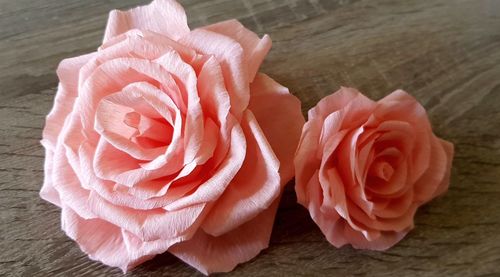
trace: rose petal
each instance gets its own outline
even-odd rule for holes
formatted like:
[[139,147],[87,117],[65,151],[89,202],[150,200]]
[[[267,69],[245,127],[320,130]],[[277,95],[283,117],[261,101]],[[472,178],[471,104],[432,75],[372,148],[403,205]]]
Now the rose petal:
[[138,265],[148,260],[153,258],[156,254],[161,254],[168,250],[168,248],[182,239],[183,238],[178,238],[170,240],[161,239],[149,241],[143,241],[138,237],[131,233],[121,228],[122,237],[128,254],[132,259],[137,261],[128,264],[127,271]]
[[170,210],[175,210],[193,205],[199,203],[204,203],[211,202],[219,198],[241,167],[245,158],[246,146],[244,133],[239,125],[235,125],[231,130],[231,137],[229,151],[226,155],[225,158],[212,175],[191,194],[180,199],[166,206],[165,209]]
[[[159,34],[143,30],[139,30],[135,29],[127,32],[116,37],[100,47],[94,57],[81,68],[79,76],[79,87],[83,87],[86,81],[92,73],[104,63],[119,58],[128,57],[152,61],[160,57],[170,51],[176,52],[182,59],[188,63],[196,59],[199,55],[193,50],[173,40]],[[176,87],[169,87],[168,92],[178,107],[185,107],[185,103],[178,101],[183,99],[173,97],[176,93],[170,93],[170,90],[176,91]]]
[[[62,228],[68,236],[77,242],[83,252],[87,253],[91,259],[100,261],[111,266],[119,267],[124,271],[126,271],[130,262],[128,258],[126,249],[121,234],[120,229],[116,226],[100,219],[86,219],[79,217],[70,207],[63,206],[61,217],[62,224]],[[120,252],[120,256],[115,254]]]
[[148,170],[140,166],[141,161],[132,158],[126,153],[121,151],[110,144],[105,139],[101,138],[95,151],[93,163],[93,168],[96,175],[98,177],[105,180],[109,180],[128,187],[132,187],[142,182],[170,175],[175,173],[182,169],[182,160],[178,158],[172,157],[168,160],[165,160],[166,165],[153,170]]
[[397,218],[403,216],[411,207],[415,200],[413,191],[409,190],[408,192],[399,197],[391,199],[386,203],[384,203],[384,208],[378,209],[376,205],[373,213],[377,216],[381,218]]
[[380,121],[388,121],[390,120],[408,122],[412,126],[415,131],[414,138],[415,143],[413,148],[411,164],[412,171],[409,177],[409,182],[414,183],[426,171],[430,161],[429,161],[431,154],[430,147],[429,133],[432,132],[425,108],[409,94],[401,90],[397,90],[377,102],[377,107],[375,108],[373,116]]
[[224,84],[224,79],[221,66],[220,66],[215,57],[211,56],[203,63],[198,76],[198,90],[204,116],[209,117],[219,124],[221,130],[225,130],[227,127],[227,118],[231,107],[230,104],[230,98]]
[[202,226],[203,230],[209,235],[218,236],[230,231],[254,217],[261,212],[269,207],[274,200],[279,196],[281,187],[280,177],[278,172],[279,168],[279,163],[257,122],[255,118],[250,111],[246,111],[242,119],[241,125],[246,137],[247,146],[245,159],[242,166],[222,195],[217,201],[205,220]]
[[[56,189],[52,186],[53,180],[52,172],[53,170],[53,158],[54,154],[52,150],[49,149],[50,146],[46,146],[44,145],[45,149],[44,173],[44,178],[43,185],[40,191],[40,196],[41,198],[58,206],[61,207],[61,203],[59,195]],[[47,143],[42,140],[42,144]]]
[[402,192],[406,191],[411,188],[411,184],[408,180],[408,171],[410,170],[405,161],[396,168],[394,173],[389,181],[385,181],[381,179],[375,178],[369,178],[367,183],[366,190],[369,191],[378,196],[390,197],[399,196]]
[[441,183],[435,192],[433,197],[437,197],[441,195],[447,191],[450,183],[451,172],[453,155],[454,155],[454,145],[450,142],[440,139],[439,139],[446,153],[447,159],[446,172],[444,177]]
[[79,87],[80,96],[77,102],[81,109],[80,116],[85,119],[82,121],[83,129],[91,140],[99,137],[93,132],[94,124],[95,110],[102,99],[109,95],[120,91],[131,83],[142,82],[154,83],[156,77],[159,83],[170,83],[171,75],[163,70],[158,66],[149,61],[133,58],[117,58],[112,60],[107,61],[95,69],[90,75]]
[[339,173],[335,167],[331,167],[333,168],[323,169],[319,175],[319,179],[320,191],[322,191],[323,198],[320,205],[320,210],[326,213],[333,211],[343,216],[346,214],[344,207],[346,202],[346,196],[344,187],[344,183],[341,178]]
[[319,181],[318,171],[316,171],[313,177],[309,181],[306,187],[307,191],[307,199],[310,201],[306,204],[313,220],[318,226],[329,242],[336,247],[340,247],[348,243],[345,237],[341,235],[342,233],[344,222],[340,215],[336,211],[331,209],[325,210],[320,210],[322,203],[323,194],[321,191]]
[[159,57],[169,50],[173,50],[179,54],[186,62],[192,61],[197,55],[195,51],[186,47],[175,40],[155,32],[148,31],[144,29],[132,29],[109,40],[98,48],[98,61],[105,61],[120,57],[130,56],[149,60],[153,60]]
[[184,156],[184,164],[190,163],[196,156],[200,149],[203,138],[203,131],[204,119],[197,88],[197,77],[195,72],[192,67],[184,62],[176,52],[171,51],[154,61],[159,64],[169,72],[179,78],[182,82],[184,86],[179,86],[187,104],[187,109],[185,112],[185,118],[184,123],[185,127],[183,136],[184,138],[184,147],[185,151]]
[[341,87],[338,91],[321,99],[316,106],[309,110],[308,115],[308,120],[318,120],[322,122],[326,116],[338,110],[344,109],[352,100],[361,95],[363,97],[364,97],[360,92],[353,88],[345,87]]
[[[168,176],[171,180],[160,182],[162,188],[152,192],[148,192],[141,188],[143,184],[141,183],[134,187],[127,190],[119,189],[122,186],[115,183],[98,178],[95,174],[92,163],[92,155],[93,151],[91,146],[87,143],[83,143],[79,152],[80,164],[80,168],[85,179],[82,184],[88,184],[91,189],[109,202],[115,205],[127,207],[134,209],[147,210],[160,208],[178,199],[180,193],[176,188],[173,192],[170,187],[171,183],[178,179],[180,179],[192,172],[193,168],[188,166],[184,167],[178,175],[174,176]],[[182,190],[190,190],[194,188],[187,184],[181,187]],[[157,180],[146,182],[149,187],[152,183],[159,182]]]
[[296,97],[289,93],[288,89],[282,86],[266,75],[258,73],[251,86],[251,96],[249,108],[253,113],[273,150],[280,162],[280,173],[283,183],[287,182],[294,176],[293,160],[294,154],[300,139],[301,130],[305,121],[301,111],[301,103]]
[[77,242],[83,252],[87,253],[91,259],[99,261],[107,265],[121,268],[124,273],[135,266],[153,258],[157,254],[162,253],[178,240],[158,240],[151,242],[146,242],[138,243],[136,238],[134,239],[133,235],[124,233],[119,227],[101,219],[86,219],[82,218],[70,208],[63,205],[61,218],[62,222],[62,228],[68,236]]
[[304,124],[302,135],[294,158],[295,174],[296,172],[295,181],[295,190],[298,203],[306,207],[311,200],[308,196],[308,190],[307,185],[321,165],[321,159],[316,157],[316,153],[318,150],[319,139],[320,135],[321,127],[317,122],[310,120]]
[[253,219],[226,234],[216,237],[206,234],[203,230],[199,230],[190,240],[179,243],[171,247],[168,251],[206,275],[215,272],[228,272],[232,270],[239,264],[247,261],[253,258],[262,250],[268,247],[275,215],[280,199],[276,199],[272,205]]
[[101,197],[95,192],[91,191],[88,200],[88,204],[93,213],[99,218],[103,219],[132,233],[141,239],[147,241],[162,239],[189,238],[196,229],[198,221],[204,217],[208,209],[206,209],[208,204],[203,203],[172,211],[167,211],[163,209],[141,210],[135,210],[130,208],[117,206],[110,203]]
[[[298,201],[303,205],[307,205],[307,201],[304,197],[307,190],[305,187],[309,181],[315,170],[319,168],[321,164],[322,156],[326,155],[323,162],[327,162],[329,154],[322,153],[324,145],[334,136],[335,130],[339,130],[344,122],[344,118],[349,118],[348,123],[354,125],[362,123],[368,112],[374,108],[375,103],[362,95],[356,89],[342,87],[341,89],[319,101],[317,105],[308,112],[308,121],[304,126],[300,143],[294,158],[296,173],[296,184],[295,189],[297,193]],[[335,143],[335,147],[329,146],[327,148],[328,153],[332,153],[337,148]],[[321,140],[323,145],[319,146]]]
[[229,20],[202,27],[203,29],[225,35],[239,42],[244,51],[244,62],[248,68],[248,80],[254,80],[254,79],[263,60],[269,51],[272,45],[271,39],[268,35],[264,35],[262,39],[261,39],[253,32],[244,27],[240,22],[234,19]]
[[66,159],[73,171],[76,176],[80,182],[82,188],[89,191],[88,183],[84,182],[86,176],[82,173],[79,161],[78,155],[81,144],[87,141],[87,138],[83,135],[81,119],[79,115],[79,109],[77,105],[73,112],[66,118],[65,125],[59,137],[58,144],[62,145],[65,151],[65,155]]
[[451,158],[453,154],[453,147],[450,143],[445,143],[441,140],[435,137],[433,137],[431,141],[431,152],[432,154],[429,165],[427,170],[415,184],[414,187],[416,200],[424,203],[430,200],[434,195],[438,195],[445,191],[449,183],[449,173],[451,166]]
[[220,63],[226,87],[230,96],[231,108],[231,112],[239,119],[245,109],[248,105],[250,97],[249,88],[248,69],[244,63],[244,58],[243,49],[239,43],[229,37],[213,32],[201,29],[196,29],[181,39],[181,42],[188,47],[194,49],[198,52],[207,55],[214,55]]
[[154,0],[151,4],[134,8],[127,11],[114,10],[110,12],[106,29],[103,41],[105,43],[112,38],[131,29],[143,29],[159,33],[176,40],[189,33],[185,11],[180,4],[173,0]]
[[[93,128],[95,111],[99,102],[105,97],[116,92],[120,91],[132,83],[138,83],[142,82],[159,85],[161,90],[171,98],[179,109],[186,114],[186,101],[191,99],[193,118],[197,118],[200,110],[196,87],[196,74],[192,68],[182,60],[178,53],[172,51],[168,51],[161,57],[153,61],[129,57],[123,58],[116,58],[103,63],[93,70],[89,76],[80,86],[81,98],[78,103],[82,106],[82,117],[85,118],[84,122],[84,130],[90,130]],[[177,80],[172,83],[172,77]]]
[[[372,204],[368,202],[364,189],[365,183],[360,183],[356,176],[356,170],[355,172],[357,151],[356,147],[358,138],[363,130],[362,126],[351,130],[347,129],[347,133],[339,144],[335,153],[332,153],[334,157],[331,157],[325,153],[323,159],[327,161],[332,160],[336,162],[332,165],[337,168],[341,180],[343,180],[342,185],[346,195],[346,197],[351,198],[358,203],[366,202],[366,205],[359,205],[360,208],[364,210],[369,215],[372,208]],[[342,214],[348,215],[347,207],[343,202],[338,205],[337,210]],[[320,168],[321,172],[329,164],[323,162],[323,168]],[[328,181],[325,181],[325,186],[330,185]]]
[[72,111],[74,103],[78,94],[78,73],[82,66],[94,57],[96,53],[94,53],[67,59],[61,61],[58,67],[57,74],[60,82],[59,83],[53,107],[47,116],[45,126],[43,132],[44,147],[48,148],[54,151],[56,146],[57,138],[61,131],[64,125],[64,121],[71,111]]
[[204,133],[204,137],[201,143],[199,150],[194,159],[193,162],[199,165],[203,164],[212,157],[218,142],[219,138],[219,132],[218,127],[211,118],[205,119]]
[[349,242],[353,248],[358,249],[365,249],[383,251],[388,249],[393,246],[406,236],[410,229],[399,232],[381,232],[380,236],[373,240],[367,240],[365,236],[361,233],[353,229],[349,226],[345,224],[344,231],[344,236],[348,238]]
[[[174,156],[182,160],[180,153],[182,150],[181,133],[182,125],[182,119],[180,111],[169,97],[160,90],[150,84],[141,82],[129,85],[120,92],[105,97],[98,105],[96,110],[95,125],[95,130],[111,144],[116,148],[138,160],[149,161],[141,163],[141,167],[152,170],[164,165]],[[167,146],[149,148],[145,148],[136,142],[130,140],[139,130],[130,126],[126,121],[126,115],[133,112],[143,113],[146,115],[155,112],[165,119],[171,126],[166,127],[166,124],[156,124],[161,125],[156,129],[165,134],[169,132],[168,127],[173,128],[171,136],[162,140]],[[136,104],[143,103],[150,107],[144,108]]]
[[224,83],[224,79],[221,67],[217,60],[214,56],[210,56],[199,65],[198,86],[200,100],[206,120],[210,121],[211,120],[219,126],[219,133],[217,137],[217,143],[212,156],[209,161],[211,166],[215,168],[219,166],[228,152],[231,138],[231,131],[233,127],[238,122],[230,112],[230,98]]
[[[171,138],[171,131],[166,124],[161,124],[157,121],[141,115],[136,112],[133,108],[118,104],[110,99],[105,99],[99,103],[96,111],[95,130],[111,144],[122,151],[129,154],[135,159],[145,160],[149,161],[154,159],[166,151],[166,144],[170,142]],[[137,125],[143,122],[148,121],[160,125],[157,129],[162,131],[160,134],[164,133],[163,138],[159,138],[165,144],[157,147],[144,147],[135,140],[140,134],[138,127],[126,119],[132,114],[137,114]],[[119,93],[118,94],[124,95],[127,93]],[[141,101],[143,99],[135,99]],[[166,135],[170,134],[170,138]]]
[[[356,205],[350,201],[347,201],[347,205],[346,210],[348,210],[348,216],[346,219],[350,226],[354,229],[358,231],[364,231],[366,232],[370,230],[385,231],[391,231],[400,232],[404,230],[409,228],[413,228],[413,223],[414,215],[418,207],[417,205],[413,204],[404,212],[402,216],[397,217],[379,218],[371,218],[363,211]],[[364,234],[365,238],[368,235]]]
[[78,213],[79,216],[86,219],[95,218],[95,214],[91,210],[88,205],[87,200],[89,195],[89,191],[81,187],[80,182],[73,169],[68,162],[67,158],[65,155],[65,150],[63,145],[59,144],[55,151],[53,159],[52,178],[52,185],[54,189],[56,189],[59,195],[61,203],[63,203],[69,207],[74,211]]
[[335,152],[338,146],[347,134],[346,129],[332,136],[326,144],[325,147],[318,174],[320,187],[323,193],[323,200],[321,205],[321,209],[335,209],[339,205],[344,205],[341,203],[345,203],[346,199],[345,191],[344,187],[345,185],[336,166],[331,166],[338,162],[332,156]]

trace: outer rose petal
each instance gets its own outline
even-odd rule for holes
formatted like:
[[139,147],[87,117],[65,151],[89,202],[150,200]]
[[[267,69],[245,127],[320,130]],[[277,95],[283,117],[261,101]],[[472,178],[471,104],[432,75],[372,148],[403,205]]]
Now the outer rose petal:
[[243,26],[239,21],[233,19],[202,27],[203,29],[222,34],[232,38],[240,43],[244,51],[244,56],[245,62],[248,66],[248,79],[253,80],[263,60],[269,51],[272,45],[271,39],[268,35],[264,35],[262,39],[261,39],[254,33]]
[[142,240],[148,241],[160,239],[172,239],[189,238],[196,229],[198,220],[203,218],[206,210],[210,205],[205,203],[190,206],[186,208],[173,211],[165,211],[164,209],[146,210],[135,210],[125,207],[116,206],[111,204],[94,192],[90,192],[88,203],[91,209],[97,217],[107,221],[132,233]]
[[306,207],[308,202],[311,201],[307,191],[308,182],[312,179],[321,164],[321,160],[317,158],[315,154],[319,145],[320,129],[321,126],[312,121],[308,121],[303,128],[301,139],[294,158],[295,172],[296,173],[295,180],[295,190],[298,203]]
[[176,40],[189,33],[189,29],[185,12],[182,6],[174,0],[154,0],[151,4],[134,8],[127,11],[114,10],[110,12],[108,21],[103,41],[105,43],[112,38],[133,29],[138,29],[147,30],[162,34],[172,39]]
[[345,226],[344,231],[344,236],[349,238],[349,243],[356,249],[367,249],[381,251],[387,250],[393,246],[406,236],[406,234],[414,227],[409,227],[409,228],[400,232],[386,232],[382,233],[379,237],[370,241],[360,232],[356,231],[346,224],[344,223]]
[[180,40],[181,43],[205,55],[214,55],[219,61],[227,90],[230,96],[231,111],[239,120],[243,112],[248,106],[250,96],[248,84],[252,81],[248,79],[248,68],[245,62],[243,47],[236,41],[230,37],[213,32],[201,29],[196,29]]
[[60,199],[59,194],[52,184],[53,159],[54,153],[53,151],[49,149],[49,146],[45,146],[45,142],[42,140],[42,144],[44,144],[45,149],[45,153],[46,159],[44,165],[44,173],[45,171],[43,185],[40,192],[40,196],[41,198],[58,206],[61,207],[61,203]]
[[262,250],[268,247],[268,245],[277,208],[280,200],[276,199],[270,207],[251,220],[230,232],[220,236],[216,237],[207,234],[201,229],[189,240],[177,244],[171,247],[168,251],[203,273],[207,275],[213,272],[228,272],[234,269],[237,264],[245,262],[253,258]]
[[256,120],[250,111],[246,111],[242,120],[242,128],[245,134],[247,141],[247,152],[242,166],[221,197],[217,200],[215,205],[205,220],[202,226],[203,230],[207,233],[214,236],[218,236],[230,231],[251,219],[261,212],[269,207],[275,199],[279,196],[281,188],[280,184],[279,163]]
[[415,188],[416,200],[426,203],[434,197],[442,194],[447,190],[449,183],[451,163],[453,155],[453,144],[435,137],[433,137],[431,141],[432,153],[428,169],[415,184]]
[[447,157],[446,173],[441,183],[438,187],[433,197],[436,197],[441,195],[447,191],[449,186],[450,180],[451,170],[453,157],[454,155],[454,145],[450,142],[443,140],[439,139],[442,145]]
[[78,95],[79,70],[83,67],[82,66],[95,56],[95,53],[93,53],[72,58],[66,59],[60,62],[57,70],[57,74],[60,81],[54,102],[54,106],[46,118],[46,122],[43,132],[44,147],[49,147],[53,152],[59,134],[64,124],[64,121],[72,110],[75,100]]
[[176,241],[164,240],[158,240],[150,242],[137,243],[137,239],[133,239],[133,235],[124,233],[119,227],[101,219],[83,219],[70,208],[63,205],[61,218],[62,222],[62,228],[68,236],[77,242],[83,252],[87,253],[91,259],[103,262],[108,265],[121,268],[124,273],[135,266],[153,258],[157,254],[162,253],[168,249]]
[[308,208],[314,221],[319,227],[329,242],[336,247],[341,247],[349,243],[355,248],[361,249],[384,250],[395,244],[405,236],[407,231],[398,233],[394,232],[386,232],[384,233],[376,239],[369,241],[366,238],[361,232],[355,230],[334,210],[326,211],[321,209],[320,211],[322,195],[318,181],[317,172],[314,179],[313,177],[307,187],[310,200]]
[[[323,126],[325,119],[327,124],[340,128],[343,119],[340,113],[344,108],[354,106],[350,103],[357,98],[360,100],[364,100],[362,95],[356,90],[351,88],[342,87],[339,91],[320,100],[317,105],[308,111],[308,120],[303,127],[301,139],[295,155],[294,161],[296,172],[296,183],[295,188],[297,195],[298,202],[305,206],[309,200],[306,186],[314,174],[321,164],[321,157],[316,156],[318,152],[320,153],[324,150],[319,146],[322,139]],[[358,109],[354,108],[352,110],[356,111]],[[334,113],[338,116],[333,116]]]
[[320,122],[330,114],[334,112],[342,109],[358,96],[360,95],[360,92],[355,89],[346,87],[341,87],[338,91],[330,95],[325,97],[318,102],[317,105],[308,111],[308,120],[320,120]]
[[282,180],[282,184],[287,182],[294,176],[293,158],[299,141],[302,128],[304,124],[305,120],[301,112],[301,101],[293,95],[289,93],[288,89],[282,86],[266,75],[259,73],[251,85],[251,96],[249,108],[254,114],[260,126],[273,150],[280,162],[280,173]]
[[87,199],[89,195],[89,191],[81,187],[81,183],[65,155],[65,150],[63,145],[59,144],[53,156],[53,166],[51,174],[52,178],[52,186],[58,192],[61,203],[69,207],[77,213],[81,217],[86,219],[95,218],[95,216],[88,206]]

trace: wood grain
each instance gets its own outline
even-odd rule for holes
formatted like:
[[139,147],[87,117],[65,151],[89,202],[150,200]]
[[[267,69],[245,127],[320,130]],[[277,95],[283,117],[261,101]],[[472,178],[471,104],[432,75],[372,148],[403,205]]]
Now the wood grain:
[[[378,99],[399,87],[409,91],[427,108],[436,133],[455,143],[456,151],[449,193],[419,210],[416,217],[416,228],[397,246],[386,252],[356,251],[349,247],[337,249],[328,244],[305,210],[295,203],[292,184],[288,187],[280,207],[269,248],[252,261],[237,267],[233,274],[247,276],[291,275],[448,276],[500,276],[500,1],[492,0],[377,1],[359,0],[237,0],[181,0],[186,8],[191,28],[231,18],[238,18],[249,28],[260,34],[269,33],[275,43],[262,69],[287,87],[303,101],[304,112],[316,104],[319,99],[343,85],[356,87],[369,96]],[[121,276],[120,271],[89,260],[60,230],[59,209],[41,200],[38,195],[43,178],[43,150],[39,143],[45,116],[51,107],[57,83],[55,68],[61,59],[89,52],[98,46],[102,37],[108,11],[113,8],[128,8],[148,1],[0,0],[0,276],[99,276]],[[186,276],[199,274],[169,254],[164,254],[130,272],[128,276]]]

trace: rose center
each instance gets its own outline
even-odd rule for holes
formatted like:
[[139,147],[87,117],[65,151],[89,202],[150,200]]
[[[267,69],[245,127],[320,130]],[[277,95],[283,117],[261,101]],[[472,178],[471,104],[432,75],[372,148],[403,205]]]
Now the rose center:
[[371,175],[379,178],[386,181],[389,181],[392,177],[394,173],[394,169],[391,164],[386,161],[377,161],[370,167],[369,174]]
[[142,115],[135,111],[127,113],[124,117],[123,123],[134,129],[135,129],[135,133],[130,137],[130,140],[146,148],[152,148],[164,146],[168,145],[171,141],[172,137],[173,129],[171,125],[163,119],[159,118],[151,118]]
[[174,128],[171,123],[141,98],[137,97],[133,103],[130,99],[123,100],[125,93],[121,92],[107,97],[100,102],[96,111],[96,130],[109,142],[117,147],[123,147],[124,150],[133,147],[139,149],[158,149],[167,147],[171,143]]

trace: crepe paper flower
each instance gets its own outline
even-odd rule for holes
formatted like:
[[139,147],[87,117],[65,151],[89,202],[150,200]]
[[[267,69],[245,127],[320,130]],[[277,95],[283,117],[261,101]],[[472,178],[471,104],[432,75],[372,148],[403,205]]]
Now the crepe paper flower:
[[42,198],[62,208],[62,228],[90,258],[125,271],[167,250],[203,273],[230,271],[238,264],[250,260],[268,245],[282,186],[293,177],[293,157],[304,121],[300,108],[300,102],[283,87],[267,76],[257,71],[272,44],[267,34],[261,39],[234,19],[190,31],[183,8],[174,0],[155,0],[151,4],[126,11],[111,11],[102,46],[94,53],[64,60],[59,65],[57,72],[60,81],[53,108],[47,117],[42,143],[46,151],[44,184],[40,193]]
[[348,244],[360,249],[383,250],[388,249],[402,239],[414,226],[414,216],[417,208],[446,191],[449,185],[450,171],[453,154],[453,145],[449,142],[437,138],[433,133],[424,108],[412,97],[402,90],[396,91],[377,102],[372,101],[353,88],[341,88],[340,90],[324,98],[308,112],[309,120],[304,126],[300,144],[295,157],[296,179],[296,192],[299,203],[308,208],[312,218],[332,245],[339,247]]

